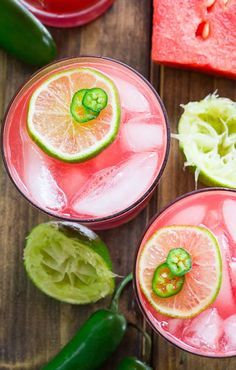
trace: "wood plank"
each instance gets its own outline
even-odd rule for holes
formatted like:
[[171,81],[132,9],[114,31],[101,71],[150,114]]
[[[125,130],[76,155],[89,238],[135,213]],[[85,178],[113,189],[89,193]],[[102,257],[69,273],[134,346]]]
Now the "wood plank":
[[[1,183],[0,203],[2,215],[0,228],[1,232],[1,250],[0,269],[2,278],[1,291],[0,320],[1,324],[0,335],[0,369],[36,370],[65,344],[80,325],[96,308],[105,306],[110,301],[108,299],[97,304],[84,307],[73,306],[59,303],[40,293],[27,278],[22,264],[22,254],[25,238],[31,227],[49,218],[29,205],[19,194],[5,174],[1,163]],[[111,56],[129,64],[148,77],[149,73],[150,17],[151,9],[151,0],[118,0],[110,10],[100,19],[82,28],[63,30],[56,29],[52,30],[59,48],[59,57],[79,56],[85,54]],[[120,276],[128,273],[131,269],[137,243],[150,215],[155,212],[156,202],[155,197],[149,208],[144,211],[132,222],[115,230],[100,233],[110,248],[115,270]],[[35,69],[26,66],[1,52],[0,57],[0,116],[2,117],[8,103],[15,91]],[[104,369],[111,369],[118,360],[127,353],[140,356],[142,349],[142,342],[140,336],[132,330],[127,335],[121,347]],[[124,295],[121,304],[122,311],[134,322],[142,323],[142,317],[137,307],[130,287]]]
[[[177,123],[182,111],[179,105],[189,101],[200,100],[210,93],[212,93],[217,89],[220,95],[236,100],[235,81],[206,75],[195,72],[174,69],[152,65],[152,83],[160,93],[168,113],[170,123],[172,132],[176,132]],[[154,334],[153,363],[154,370],[160,369],[171,370],[213,370],[220,370],[224,369],[231,370],[235,369],[236,363],[236,358],[228,359],[209,359],[189,354],[175,347],[159,336]],[[192,174],[187,169],[184,173],[183,168],[184,159],[178,148],[178,142],[172,139],[171,146],[171,151],[167,166],[158,189],[158,208],[160,209],[179,196],[189,191],[194,190],[195,185]],[[198,187],[203,187],[200,183]]]

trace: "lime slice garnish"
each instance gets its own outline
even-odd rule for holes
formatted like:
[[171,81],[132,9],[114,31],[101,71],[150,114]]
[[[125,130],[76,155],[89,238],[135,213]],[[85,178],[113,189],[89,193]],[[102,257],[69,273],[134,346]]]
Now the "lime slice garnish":
[[180,146],[183,151],[186,158],[185,166],[192,166],[196,172],[196,179],[198,174],[202,182],[207,185],[212,185],[236,188],[236,103],[226,98],[218,97],[215,93],[198,102],[191,102],[183,106],[184,110],[179,122],[178,129],[178,134],[172,136],[180,140]]
[[74,304],[85,304],[95,302],[104,297],[113,293],[114,287],[114,275],[111,270],[112,265],[108,250],[106,246],[96,234],[90,230],[78,224],[62,222],[53,222],[38,225],[32,230],[27,239],[26,247],[24,251],[24,261],[26,270],[33,283],[42,291],[48,295],[58,300]]
[[[216,299],[221,285],[222,275],[222,263],[220,251],[218,243],[214,235],[205,228],[192,226],[171,226],[161,228],[153,234],[143,247],[138,258],[138,280],[143,293],[155,310],[162,314],[173,317],[182,318],[189,318],[195,316],[205,309]],[[183,248],[191,255],[192,266],[191,270],[185,274],[183,287],[176,295],[166,298],[159,297],[153,290],[153,278],[157,267],[165,262],[170,251],[179,247]]]
[[[64,72],[56,73],[43,82],[34,92],[30,100],[27,123],[28,131],[33,140],[48,154],[61,160],[68,162],[81,162],[93,157],[103,150],[114,141],[119,129],[121,109],[118,91],[115,85],[108,77],[94,69],[88,68],[74,68]],[[93,112],[84,106],[80,107],[80,97],[75,95],[78,91],[85,90],[89,91],[96,88],[104,91],[107,98],[107,104],[99,113]],[[75,115],[76,109],[73,103],[79,102],[77,115]],[[71,104],[75,108],[72,115],[71,108]]]

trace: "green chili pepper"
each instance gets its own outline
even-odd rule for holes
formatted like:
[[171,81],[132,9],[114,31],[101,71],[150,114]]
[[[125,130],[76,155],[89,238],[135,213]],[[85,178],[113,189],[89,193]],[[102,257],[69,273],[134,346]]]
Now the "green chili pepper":
[[166,262],[172,273],[177,276],[182,276],[184,275],[191,270],[192,264],[191,257],[190,255],[185,249],[181,248],[173,248],[168,254]]
[[142,362],[135,357],[126,357],[121,361],[116,369],[117,370],[152,370],[152,368],[143,362]]
[[92,88],[87,91],[83,98],[82,103],[86,108],[98,113],[107,106],[108,98],[107,94],[103,89],[99,88]]
[[82,89],[78,91],[73,96],[70,108],[71,113],[74,120],[80,123],[84,123],[89,121],[92,120],[98,116],[98,113],[97,113],[86,108],[82,103],[82,101],[84,97],[88,90],[89,89]]
[[44,26],[18,1],[14,0],[0,0],[0,46],[8,52],[24,62],[33,65],[38,66],[46,64],[55,58],[56,52],[56,46],[50,34]]
[[157,267],[154,273],[152,283],[152,288],[155,294],[159,296],[159,297],[166,298],[170,297],[180,292],[183,286],[185,280],[185,276],[177,276],[173,274],[167,264],[168,263],[163,263]]
[[82,326],[77,333],[67,345],[47,364],[40,370],[93,370],[98,369],[115,350],[121,341],[126,331],[127,325],[125,317],[118,312],[118,303],[120,295],[123,289],[132,279],[132,274],[129,274],[121,283],[115,293],[111,304],[110,309],[102,309],[95,312],[90,317]]

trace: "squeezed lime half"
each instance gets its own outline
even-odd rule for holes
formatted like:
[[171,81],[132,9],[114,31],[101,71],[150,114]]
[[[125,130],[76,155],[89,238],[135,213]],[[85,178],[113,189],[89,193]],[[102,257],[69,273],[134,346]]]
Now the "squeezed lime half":
[[106,246],[100,238],[93,232],[87,228],[77,224],[65,222],[53,222],[37,225],[31,232],[27,238],[26,246],[24,252],[24,262],[27,273],[34,284],[42,291],[46,294],[58,300],[74,304],[85,304],[95,302],[113,293],[114,289],[114,275],[112,272],[112,264],[108,250]]
[[204,184],[212,186],[221,186],[225,187],[236,188],[236,103],[229,99],[220,97],[214,93],[208,96],[204,99],[198,102],[191,102],[183,106],[184,112],[181,117],[178,126],[178,133],[171,136],[180,140],[180,146],[186,158],[185,166],[191,166],[195,171],[195,179],[199,178]]

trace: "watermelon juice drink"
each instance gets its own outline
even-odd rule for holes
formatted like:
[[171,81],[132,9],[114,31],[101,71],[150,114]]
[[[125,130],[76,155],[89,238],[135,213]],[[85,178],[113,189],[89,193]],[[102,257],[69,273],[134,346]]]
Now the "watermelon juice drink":
[[[109,59],[92,57],[82,57],[66,60],[50,65],[33,76],[16,95],[6,115],[3,130],[3,155],[8,173],[18,189],[32,204],[51,215],[64,219],[77,221],[97,229],[114,227],[128,221],[144,208],[160,178],[165,166],[169,149],[169,130],[165,111],[161,101],[154,89],[142,76],[124,64]],[[104,95],[103,88],[108,93],[108,105],[92,120],[80,123],[71,116],[72,102],[76,104],[78,97],[76,91],[82,92],[95,85],[99,87],[98,91]],[[49,135],[50,143],[56,147],[52,151],[50,145],[45,150],[45,135]],[[106,136],[111,128],[117,134],[107,141]],[[78,164],[73,156],[74,150],[79,152],[75,154],[83,159]],[[72,163],[60,160],[60,156],[69,158]],[[105,135],[105,144],[99,144],[101,136]],[[29,128],[29,118],[32,124],[40,127]],[[88,153],[87,159],[83,160],[84,153]],[[35,129],[41,130],[36,136]],[[44,134],[44,141],[39,142]],[[118,130],[116,125],[120,118]],[[58,144],[62,137],[64,142]],[[115,127],[110,127],[113,121]],[[92,155],[89,150],[95,151]]]
[[[236,355],[236,229],[235,225],[236,203],[236,191],[217,188],[210,188],[190,193],[178,199],[160,213],[151,223],[145,233],[138,251],[135,272],[135,286],[140,307],[152,327],[160,334],[178,347],[195,354],[214,357],[224,357]],[[189,252],[192,260],[192,268],[184,275],[185,279],[182,289],[169,284],[170,291],[176,288],[177,294],[163,298],[164,290],[158,295],[154,292],[158,286],[164,288],[162,284],[168,273],[167,264],[170,268],[170,249],[176,253],[180,251],[181,247],[181,253]],[[165,274],[154,277],[156,267],[160,262],[164,262]],[[219,256],[214,251],[214,245],[218,247]],[[175,279],[182,279],[183,277],[175,275]]]
[[91,21],[98,17],[103,13],[113,4],[114,0],[18,0],[32,12],[45,24],[50,26],[59,27],[72,27],[82,25]]

